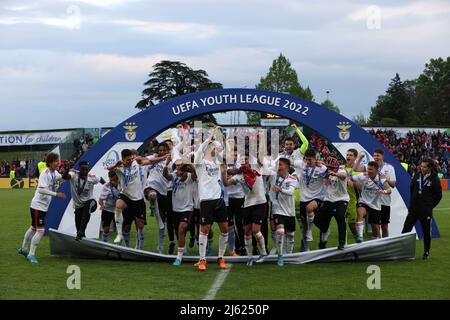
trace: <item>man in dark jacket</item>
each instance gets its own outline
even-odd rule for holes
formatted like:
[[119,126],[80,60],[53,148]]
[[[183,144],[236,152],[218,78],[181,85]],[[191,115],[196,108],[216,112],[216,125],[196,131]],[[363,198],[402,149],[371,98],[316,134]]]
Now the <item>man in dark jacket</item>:
[[418,220],[420,221],[424,236],[424,251],[423,258],[424,260],[428,259],[431,245],[431,232],[432,212],[433,208],[437,206],[442,197],[442,188],[438,177],[434,170],[434,162],[430,159],[425,159],[421,161],[420,172],[414,174],[410,185],[411,199],[409,212],[405,222],[402,233],[410,232]]

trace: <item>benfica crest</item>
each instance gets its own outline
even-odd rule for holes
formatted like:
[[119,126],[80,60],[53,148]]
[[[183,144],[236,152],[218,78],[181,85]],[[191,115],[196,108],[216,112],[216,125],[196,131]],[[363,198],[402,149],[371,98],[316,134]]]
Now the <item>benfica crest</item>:
[[125,133],[125,138],[128,140],[126,141],[130,141],[130,142],[135,140],[137,136],[135,129],[138,127],[135,123],[125,123],[125,126],[122,127],[127,130]]
[[352,126],[348,124],[350,123],[348,122],[338,122],[340,123],[336,126],[341,130],[339,131],[338,132],[339,138],[343,141],[347,141],[350,137],[350,133],[349,128]]

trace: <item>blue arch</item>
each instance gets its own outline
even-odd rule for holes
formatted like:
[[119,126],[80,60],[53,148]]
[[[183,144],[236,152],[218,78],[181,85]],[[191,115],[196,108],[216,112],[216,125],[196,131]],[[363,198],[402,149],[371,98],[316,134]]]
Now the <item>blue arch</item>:
[[[358,143],[369,152],[377,147],[385,150],[385,160],[394,166],[397,177],[397,188],[405,203],[409,205],[410,195],[409,191],[410,177],[401,165],[387,149],[367,132],[347,118],[318,104],[298,97],[285,94],[253,89],[219,89],[184,95],[164,102],[138,113],[121,123],[100,140],[80,159],[93,164],[97,163],[108,150],[118,142],[127,142],[125,125],[132,123],[136,125],[134,142],[143,142],[149,138],[154,136],[173,125],[204,114],[234,110],[245,110],[276,114],[307,126],[318,132],[330,142],[353,142]],[[46,227],[57,229],[68,204],[70,200],[70,185],[66,182],[61,185],[60,190],[68,196],[66,200],[54,199],[51,204],[46,220]],[[343,141],[339,134],[340,130],[336,127],[341,123],[345,123],[348,127],[348,139]],[[202,101],[215,101],[211,104],[203,105]],[[435,235],[438,236],[438,231],[435,226]],[[416,227],[419,234],[420,227]],[[274,101],[279,101],[274,106]]]

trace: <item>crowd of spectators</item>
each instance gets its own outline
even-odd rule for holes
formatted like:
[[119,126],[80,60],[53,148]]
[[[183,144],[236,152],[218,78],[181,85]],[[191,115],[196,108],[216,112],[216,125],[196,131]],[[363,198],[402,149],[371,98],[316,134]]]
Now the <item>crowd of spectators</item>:
[[74,159],[79,159],[84,153],[88,151],[88,150],[94,143],[94,138],[92,134],[88,133],[87,132],[84,136],[74,140],[73,144],[75,151],[72,157],[72,161]]
[[[37,167],[39,162],[45,159],[28,159],[19,159],[15,160],[10,163],[6,160],[0,160],[0,177],[7,178],[14,176],[16,178],[28,178],[26,177],[34,178],[38,178],[38,169]],[[59,171],[62,173],[65,169],[68,162],[75,163],[94,143],[94,139],[92,135],[88,133],[79,139],[75,139],[73,144],[74,148],[74,152],[70,159],[62,159]]]
[[369,131],[378,141],[385,145],[390,152],[395,155],[401,152],[404,156],[404,162],[408,164],[413,172],[417,170],[423,158],[430,158],[435,160],[435,166],[439,177],[450,179],[450,135],[446,132],[439,131],[435,132],[427,132],[423,130],[410,131],[405,135],[403,136],[393,130],[382,130],[378,129]]
[[12,161],[10,164],[7,160],[0,160],[0,177],[10,177],[13,171],[16,178],[22,178],[26,177],[31,176],[34,169],[37,165],[36,160],[32,159],[20,159]]

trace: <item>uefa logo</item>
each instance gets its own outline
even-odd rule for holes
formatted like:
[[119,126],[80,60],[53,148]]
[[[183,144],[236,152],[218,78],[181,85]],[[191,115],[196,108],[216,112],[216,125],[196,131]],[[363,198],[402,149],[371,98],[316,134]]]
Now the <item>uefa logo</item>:
[[105,170],[110,166],[111,166],[117,163],[120,159],[118,151],[112,150],[107,153],[105,161],[103,161],[102,165]]

